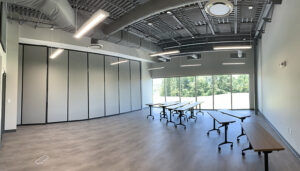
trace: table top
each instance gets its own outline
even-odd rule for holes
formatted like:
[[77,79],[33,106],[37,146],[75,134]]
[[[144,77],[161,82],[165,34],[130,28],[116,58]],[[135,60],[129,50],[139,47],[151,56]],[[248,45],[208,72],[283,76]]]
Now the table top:
[[163,103],[150,103],[145,105],[150,106],[161,105]]
[[166,107],[178,104],[180,102],[175,101],[173,102],[168,102],[162,103],[158,106],[162,107]]
[[176,109],[176,110],[181,111],[187,110],[197,106],[198,105],[202,103],[198,102],[195,102],[190,104],[189,104],[182,107]]
[[253,150],[257,152],[262,151],[277,151],[284,150],[284,147],[268,132],[259,124],[255,122],[246,122],[248,123],[243,123],[241,124],[245,132],[248,139],[252,146]]
[[219,123],[222,124],[226,124],[235,122],[232,117],[225,115],[218,111],[208,111],[210,112],[206,112]]
[[186,105],[190,103],[188,102],[182,102],[184,103],[175,104],[177,105],[168,106],[167,109],[177,109],[178,108]]
[[225,110],[219,110],[220,112],[230,116],[235,117],[241,119],[248,118],[246,117],[251,117],[251,114],[247,114],[239,112],[240,111]]

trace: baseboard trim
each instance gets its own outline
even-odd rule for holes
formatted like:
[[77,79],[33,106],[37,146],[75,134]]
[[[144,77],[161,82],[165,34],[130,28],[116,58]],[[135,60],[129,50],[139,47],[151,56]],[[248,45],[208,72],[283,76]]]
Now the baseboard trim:
[[4,130],[4,133],[9,133],[16,132],[16,129],[12,129],[8,130]]
[[282,141],[292,152],[295,156],[297,158],[300,160],[300,155],[289,143],[280,133],[274,126],[265,116],[260,110],[258,110],[258,114],[262,116],[263,118],[271,128],[275,131],[278,136],[279,134],[279,136]]

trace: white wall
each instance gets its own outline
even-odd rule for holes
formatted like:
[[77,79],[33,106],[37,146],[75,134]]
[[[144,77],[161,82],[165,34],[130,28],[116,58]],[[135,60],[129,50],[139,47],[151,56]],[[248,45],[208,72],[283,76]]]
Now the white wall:
[[[247,50],[243,52],[246,54],[246,58],[242,58],[238,59],[230,57],[230,53],[236,53],[232,51],[218,52],[212,52],[202,53],[202,58],[198,60],[187,60],[185,57],[172,59],[171,62],[165,63],[150,63],[151,67],[160,67],[162,66],[166,68],[160,70],[155,70],[151,71],[152,78],[164,78],[171,77],[188,76],[211,75],[215,75],[238,74],[249,74],[250,103],[250,108],[253,109],[255,105],[254,102],[255,98],[254,65],[254,61],[253,50]],[[245,62],[245,65],[237,65],[223,66],[222,63],[224,62]],[[202,66],[196,67],[190,67],[182,68],[179,66],[183,64],[202,64]]]
[[142,108],[147,107],[146,104],[152,103],[152,80],[150,71],[148,71],[148,63],[144,62],[141,63],[142,71]]
[[[299,35],[300,25],[298,17],[300,14],[300,0],[284,0],[281,5],[275,6],[272,22],[267,25],[265,32],[262,37],[260,44],[261,55],[259,61],[261,62],[258,69],[259,73],[258,78],[259,78],[258,87],[261,87],[261,91],[259,91],[259,108],[265,116],[274,126],[280,133],[293,147],[300,154],[300,107],[299,103],[300,99],[300,91],[299,87],[300,83],[300,76],[299,78],[300,68],[299,66],[300,62],[299,54],[300,40],[300,33]],[[283,60],[287,60],[287,68],[280,68],[279,65]]]
[[14,22],[7,22],[7,37],[6,56],[7,54],[6,67],[7,78],[6,87],[6,103],[5,114],[6,112],[5,119],[5,130],[12,130],[16,129],[17,114],[18,100],[18,62],[19,58],[18,53],[18,26],[19,25]]

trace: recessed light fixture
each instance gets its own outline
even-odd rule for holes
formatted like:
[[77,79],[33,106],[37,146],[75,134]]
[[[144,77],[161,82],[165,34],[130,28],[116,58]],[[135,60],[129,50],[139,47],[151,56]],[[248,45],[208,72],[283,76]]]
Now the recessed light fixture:
[[251,10],[253,9],[253,6],[249,6],[248,9]]
[[150,26],[154,25],[153,24],[149,22],[148,25]]
[[148,68],[149,71],[154,70],[164,69],[164,67],[158,67],[154,68]]
[[128,62],[128,60],[121,60],[123,61],[114,62],[109,65],[118,65],[119,64]]
[[224,17],[229,15],[233,10],[233,5],[230,1],[226,0],[210,0],[206,3],[205,7],[205,11],[210,15],[216,17]]
[[237,62],[235,63],[222,63],[222,65],[244,65],[246,63],[244,62],[238,62],[240,63]]
[[50,57],[48,58],[53,59],[60,55],[64,50],[65,49],[56,49],[50,56]]
[[187,64],[183,65],[180,65],[180,67],[195,67],[203,65],[201,64]]
[[150,54],[151,57],[161,56],[164,55],[168,55],[180,53],[180,51],[178,50],[170,50],[172,51],[167,51],[161,52]]
[[250,45],[239,45],[237,46],[214,46],[213,49],[216,50],[237,50],[246,49],[250,49],[253,47]]
[[79,29],[75,34],[74,37],[78,39],[80,38],[89,31],[101,22],[106,19],[109,15],[109,13],[105,11],[100,9],[101,10],[99,10],[92,15],[91,18],[86,21]]

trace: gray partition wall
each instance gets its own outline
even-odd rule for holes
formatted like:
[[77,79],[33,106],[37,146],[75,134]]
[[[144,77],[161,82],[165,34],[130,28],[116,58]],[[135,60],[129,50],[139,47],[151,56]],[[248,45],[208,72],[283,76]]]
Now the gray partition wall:
[[23,57],[23,76],[22,111],[22,124],[29,124],[46,123],[46,103],[47,81],[47,47],[37,46],[24,45],[23,50],[24,50]]
[[141,109],[142,102],[141,101],[141,69],[140,62],[136,61],[130,61],[131,75],[131,100],[132,110],[137,110]]
[[104,56],[102,55],[89,53],[88,55],[89,67],[89,116],[90,118],[94,118],[101,117],[105,115],[105,105],[104,107],[105,102],[103,101],[105,101],[104,96],[105,98],[104,91]]
[[75,120],[79,120],[88,119],[88,89],[87,68],[87,53],[83,52],[75,51],[69,51],[69,103],[69,107],[68,120],[70,121]]
[[118,62],[118,58],[109,56],[105,56],[105,98],[106,114],[107,116],[110,115],[118,114],[119,112],[119,95],[118,76],[118,65],[111,65],[111,63],[116,62]]
[[[130,83],[131,85],[130,78],[130,62],[125,62],[127,63],[120,63],[119,66],[119,87],[120,105],[120,113],[128,112],[131,111],[131,88]],[[125,59],[119,59],[121,61]]]
[[[56,58],[52,59],[49,58],[48,65],[48,121],[49,123],[54,122],[58,122],[67,121],[68,103],[68,51],[64,49],[64,52],[58,56]],[[57,49],[51,48],[49,48],[48,52],[49,56]]]

